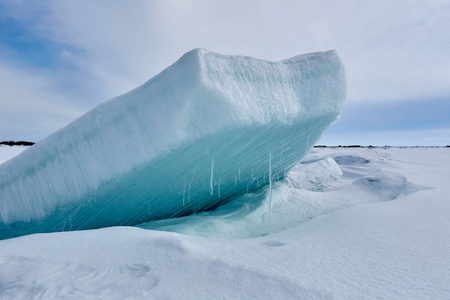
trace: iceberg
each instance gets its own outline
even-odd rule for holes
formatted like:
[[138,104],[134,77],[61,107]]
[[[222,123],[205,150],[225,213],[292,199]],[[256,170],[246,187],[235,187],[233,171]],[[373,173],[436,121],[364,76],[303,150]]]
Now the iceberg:
[[346,95],[346,81],[344,68],[335,51],[307,54],[276,62],[241,56],[226,56],[202,49],[194,49],[184,55],[175,63],[136,89],[105,102],[0,166],[0,239],[34,233],[89,229],[121,225],[134,225],[153,220],[185,215],[214,208],[240,195],[254,191],[276,180],[283,179],[286,173],[301,160],[318,140],[325,129],[337,120]]

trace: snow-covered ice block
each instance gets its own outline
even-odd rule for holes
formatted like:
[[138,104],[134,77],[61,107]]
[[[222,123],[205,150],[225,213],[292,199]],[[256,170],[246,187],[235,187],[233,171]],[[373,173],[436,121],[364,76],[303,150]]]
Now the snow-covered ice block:
[[336,181],[343,175],[342,171],[334,159],[330,157],[325,158],[317,158],[303,161],[290,171],[286,179],[287,185],[291,188],[302,189],[312,191],[324,191],[332,183]]
[[346,91],[344,68],[335,52],[331,51],[301,55],[277,63],[243,56],[225,56],[201,49],[195,49],[185,54],[175,63],[133,91],[105,102],[9,161],[0,166],[0,239],[32,233],[96,228],[117,225],[135,225],[146,221],[188,214],[216,206],[244,193],[260,188],[269,182],[269,156],[271,161],[273,179],[283,178],[284,174],[298,162],[318,140],[325,129],[338,119]]

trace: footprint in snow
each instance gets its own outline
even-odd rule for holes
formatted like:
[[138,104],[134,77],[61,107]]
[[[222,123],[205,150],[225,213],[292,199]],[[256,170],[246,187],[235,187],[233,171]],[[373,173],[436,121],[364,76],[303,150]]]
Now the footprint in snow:
[[270,240],[265,242],[264,241],[263,245],[272,247],[276,247],[286,245],[283,243],[278,241]]
[[128,273],[136,277],[139,277],[146,276],[148,272],[152,271],[151,270],[150,266],[146,264],[141,263],[138,263],[130,265],[125,265],[124,268]]

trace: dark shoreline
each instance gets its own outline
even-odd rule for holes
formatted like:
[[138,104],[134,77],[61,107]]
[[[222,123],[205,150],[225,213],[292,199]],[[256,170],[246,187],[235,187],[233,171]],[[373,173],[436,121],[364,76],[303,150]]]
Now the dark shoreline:
[[31,146],[35,144],[34,142],[24,141],[2,141],[1,143],[0,141],[0,145],[17,146]]
[[[366,146],[360,145],[339,145],[335,146],[321,145],[315,145],[314,148],[450,148],[450,145],[442,146],[391,146],[387,145],[383,146],[374,146],[370,145]],[[34,142],[24,141],[1,141],[0,145],[15,146],[31,146],[35,144]]]

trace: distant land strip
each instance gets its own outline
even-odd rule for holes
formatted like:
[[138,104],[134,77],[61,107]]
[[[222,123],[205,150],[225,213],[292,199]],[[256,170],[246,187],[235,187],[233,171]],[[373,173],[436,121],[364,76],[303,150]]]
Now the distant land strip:
[[[374,146],[370,145],[366,146],[358,145],[340,145],[336,146],[322,145],[315,145],[314,148],[428,148],[432,147],[437,148],[446,148],[444,147],[450,148],[450,145],[442,146],[387,146],[389,145],[383,146]],[[17,146],[31,146],[35,144],[34,142],[24,141],[1,141],[0,145]]]
[[0,141],[0,145],[17,146],[31,146],[35,144],[34,142],[24,141],[2,141],[1,143]]

